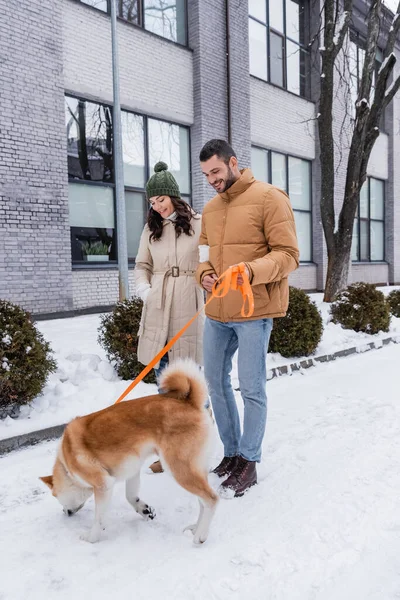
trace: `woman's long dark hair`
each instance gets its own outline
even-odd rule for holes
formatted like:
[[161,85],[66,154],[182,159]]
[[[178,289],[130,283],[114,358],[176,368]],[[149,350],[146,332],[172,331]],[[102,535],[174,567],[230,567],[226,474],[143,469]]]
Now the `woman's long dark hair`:
[[[192,219],[197,217],[195,212],[185,201],[175,197],[170,198],[176,214],[176,219],[172,222],[175,228],[176,234],[178,237],[183,233],[189,236],[194,235],[194,230],[191,223]],[[156,241],[162,238],[161,237],[163,232],[163,224],[164,218],[151,207],[148,214],[147,223],[151,232],[150,239],[152,241]]]

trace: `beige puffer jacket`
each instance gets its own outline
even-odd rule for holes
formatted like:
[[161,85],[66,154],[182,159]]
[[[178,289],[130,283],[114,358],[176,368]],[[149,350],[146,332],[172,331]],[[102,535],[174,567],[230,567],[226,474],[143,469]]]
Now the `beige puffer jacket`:
[[[240,178],[224,193],[218,195],[208,202],[203,210],[200,246],[208,248],[208,258],[203,258],[197,270],[197,278],[200,283],[205,275],[215,273],[219,276],[230,266],[244,262],[249,269],[255,307],[251,319],[256,319],[281,317],[286,314],[289,297],[288,274],[299,266],[299,254],[294,217],[289,198],[286,193],[274,186],[256,180],[249,169],[244,169]],[[213,300],[206,309],[207,316],[215,320],[225,322],[246,320],[241,315],[242,298],[239,291],[230,291],[225,298]]]
[[[150,286],[149,292],[145,297],[139,332],[138,358],[141,363],[146,365],[204,304],[204,293],[195,281],[195,272],[199,263],[198,254],[198,243],[201,230],[201,216],[196,214],[192,220],[194,233],[191,237],[183,233],[176,237],[174,223],[166,219],[161,239],[157,241],[150,241],[150,231],[147,224],[143,231],[136,260],[135,278],[137,290],[144,290]],[[204,319],[203,312],[198,318],[169,351],[169,358],[191,358],[202,365],[202,340]]]

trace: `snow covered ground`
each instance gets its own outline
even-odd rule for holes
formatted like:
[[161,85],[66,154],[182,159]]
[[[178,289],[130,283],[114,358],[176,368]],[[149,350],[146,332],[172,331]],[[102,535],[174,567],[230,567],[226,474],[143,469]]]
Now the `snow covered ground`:
[[[64,319],[42,321],[38,323],[38,327],[54,351],[58,366],[57,372],[51,375],[42,395],[38,397],[28,406],[23,407],[21,416],[16,420],[8,418],[0,422],[0,440],[67,422],[76,416],[99,410],[113,403],[126,388],[129,382],[121,381],[106,358],[104,352],[97,342],[97,331],[100,321],[100,315],[90,315]],[[316,302],[324,320],[324,334],[315,354],[317,356],[329,354],[345,348],[356,346],[362,350],[367,342],[376,341],[389,336],[400,337],[400,319],[392,318],[390,332],[377,334],[373,336],[343,329],[338,325],[329,322],[329,305],[322,302],[322,294],[311,294],[312,299]],[[268,354],[268,369],[293,362],[300,359],[286,359],[278,354]],[[140,383],[128,397],[133,398],[154,393],[156,386]],[[238,388],[236,364],[233,373],[234,385]],[[386,293],[394,288],[380,288]]]
[[[73,518],[65,517],[58,503],[37,478],[51,472],[56,449],[56,442],[47,443],[0,458],[0,600],[84,600],[88,598],[130,600],[252,599],[257,600],[392,600],[400,598],[400,520],[399,501],[400,479],[400,408],[397,373],[400,362],[400,345],[392,344],[380,350],[340,360],[269,382],[269,416],[262,463],[259,468],[259,484],[241,499],[220,501],[208,542],[200,548],[193,547],[189,533],[182,534],[183,527],[192,522],[197,513],[197,501],[173,482],[169,475],[143,475],[141,497],[156,508],[157,518],[152,522],[144,522],[125,501],[123,486],[116,488],[106,530],[100,543],[92,545],[79,540],[79,535],[90,527],[93,516],[92,500]],[[219,457],[221,449],[218,441],[213,459]],[[93,352],[91,343],[81,352]],[[216,486],[215,476],[210,475],[211,484]]]

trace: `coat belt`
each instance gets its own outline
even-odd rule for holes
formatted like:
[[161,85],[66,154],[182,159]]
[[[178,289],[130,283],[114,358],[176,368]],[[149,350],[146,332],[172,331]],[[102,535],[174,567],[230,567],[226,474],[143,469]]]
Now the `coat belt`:
[[168,277],[174,277],[174,278],[182,276],[195,276],[195,270],[182,270],[178,267],[172,267],[167,270],[163,271],[154,271],[153,274],[162,274],[163,278],[162,285],[159,287],[155,297],[156,301],[156,305],[158,309],[162,309],[164,304],[165,296],[165,289],[166,281]]

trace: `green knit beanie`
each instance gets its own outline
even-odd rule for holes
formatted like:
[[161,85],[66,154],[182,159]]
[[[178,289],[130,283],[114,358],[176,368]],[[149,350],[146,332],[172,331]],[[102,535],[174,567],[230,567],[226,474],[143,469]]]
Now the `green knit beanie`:
[[164,195],[172,197],[181,198],[179,187],[173,175],[168,170],[168,165],[163,162],[158,162],[154,167],[155,173],[150,178],[146,186],[146,190],[147,198],[149,199],[156,196],[160,196]]

